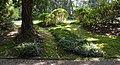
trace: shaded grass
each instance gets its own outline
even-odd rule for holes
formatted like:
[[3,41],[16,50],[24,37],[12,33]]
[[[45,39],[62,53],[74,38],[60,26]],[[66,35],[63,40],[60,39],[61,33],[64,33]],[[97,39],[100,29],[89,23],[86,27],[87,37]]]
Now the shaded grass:
[[[56,49],[57,45],[54,39],[54,38],[46,29],[42,28],[38,27],[40,28],[36,27],[35,26],[36,30],[41,34],[38,34],[44,38],[39,40],[42,42],[38,44],[41,46],[39,46],[40,50],[40,56],[38,56],[42,59],[48,58],[46,59],[50,58],[54,59],[58,58],[57,54],[57,50]],[[14,40],[9,38],[10,39],[7,39],[2,42],[0,42],[0,58],[17,58],[18,55],[15,54],[17,54],[15,48],[16,47],[20,44],[14,42]],[[36,41],[35,43],[37,43]]]
[[8,39],[4,41],[0,44],[0,58],[13,58],[14,56],[14,48],[16,45],[13,40],[14,39]]
[[54,59],[58,58],[57,49],[57,44],[54,38],[50,32],[44,28],[40,27],[36,27],[38,26],[35,27],[38,32],[39,32],[42,37],[43,35],[43,40],[42,41],[40,51],[41,49],[40,54],[41,52],[41,58],[49,58]]

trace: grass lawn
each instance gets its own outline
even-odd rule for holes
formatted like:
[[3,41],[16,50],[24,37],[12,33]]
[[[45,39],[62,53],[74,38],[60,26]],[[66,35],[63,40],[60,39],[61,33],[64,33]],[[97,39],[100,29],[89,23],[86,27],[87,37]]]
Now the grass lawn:
[[106,35],[102,34],[99,34],[93,33],[89,31],[84,30],[83,28],[78,25],[72,24],[73,25],[70,24],[65,26],[52,27],[55,28],[60,28],[58,27],[63,28],[67,28],[67,29],[75,34],[80,37],[86,39],[86,40],[95,44],[101,48],[105,53],[104,58],[120,58],[120,36],[116,36],[107,34]]
[[[116,36],[107,34],[106,35],[100,34],[92,33],[83,29],[83,28],[78,25],[74,24],[68,24],[64,26],[59,25],[55,27],[49,27],[43,28],[41,27],[37,29],[44,35],[41,36],[44,36],[44,40],[42,41],[44,41],[42,49],[42,56],[43,56],[49,59],[50,58],[65,59],[82,59],[81,56],[68,52],[64,51],[62,48],[58,48],[57,45],[59,42],[59,41],[55,39],[55,38],[51,33],[49,30],[50,29],[61,28],[65,28],[73,33],[79,37],[80,37],[86,40],[95,44],[101,48],[105,53],[104,57],[101,58],[120,58],[120,36]],[[4,41],[1,45],[0,43],[0,57],[3,58],[8,56],[9,58],[8,54],[12,54],[10,53],[15,51],[12,49],[14,48],[16,44],[13,43],[13,40],[8,40]],[[20,25],[20,24],[21,23],[17,24]],[[86,59],[85,56],[84,59]]]
[[72,31],[79,36],[87,40],[96,44],[102,48],[105,53],[106,53],[105,58],[110,58],[113,57],[111,58],[118,57],[120,58],[120,36],[116,36],[107,34],[105,35],[101,34],[97,34],[89,32],[85,30],[77,25],[70,25],[66,26],[68,29]]

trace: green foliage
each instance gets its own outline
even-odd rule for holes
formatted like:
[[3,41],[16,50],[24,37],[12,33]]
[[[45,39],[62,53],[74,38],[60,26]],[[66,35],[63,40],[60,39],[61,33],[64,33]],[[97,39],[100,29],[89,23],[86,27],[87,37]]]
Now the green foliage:
[[68,18],[68,14],[66,10],[61,8],[60,8],[53,10],[50,14],[48,13],[44,13],[39,16],[39,20],[42,22],[38,23],[38,25],[43,27],[48,26],[54,26],[61,23],[67,19]]
[[109,23],[113,24],[113,22],[116,22],[116,18],[119,17],[120,13],[120,12],[119,8],[118,10],[119,6],[120,3],[118,2],[113,2],[111,3],[103,4],[90,8],[86,9],[82,8],[78,8],[73,12],[75,12],[74,16],[75,14],[75,19],[76,17],[79,21],[80,19],[80,23],[82,21],[83,26],[85,26],[90,25],[90,26],[98,24],[109,24]]
[[23,58],[31,57],[38,56],[38,52],[39,48],[37,48],[37,44],[35,43],[23,43],[19,44],[19,45],[15,47],[15,49],[17,53],[16,53],[18,57]]
[[6,40],[2,40],[2,43],[0,40],[0,58],[13,58],[14,56],[14,52],[15,54],[14,49],[15,44],[16,45],[14,41],[11,39],[4,39]]
[[51,32],[47,32],[49,31],[44,28],[38,26],[34,27],[37,28],[35,29],[41,33],[40,36],[41,34],[44,38],[45,39],[40,40],[44,42],[40,43],[40,52],[41,58],[45,58],[46,60],[46,58],[50,59],[54,59],[58,58],[57,55],[57,51],[56,47],[57,49],[57,44],[52,34],[49,33]]
[[19,16],[20,13],[18,8],[14,8],[12,5],[11,9],[12,8],[11,10],[13,11],[12,18],[15,20],[17,20],[22,17]]
[[79,20],[82,20],[87,13],[86,9],[82,7],[78,8],[77,7],[74,11],[74,17]]
[[[4,31],[9,30],[13,27],[13,23],[10,21],[12,21],[12,17],[11,17],[13,12],[10,10],[9,9],[10,5],[7,0],[5,1],[6,0],[2,0],[0,3],[0,33],[1,31],[0,35],[2,35]],[[7,6],[7,4],[8,4],[8,5]]]
[[49,11],[50,1],[48,0],[34,0],[33,3],[33,13],[32,13],[35,20],[39,20],[39,16],[38,18],[39,14],[45,13],[48,13],[49,12],[48,9]]
[[79,54],[85,56],[93,56],[91,57],[96,56],[98,57],[99,56],[103,56],[103,53],[101,49],[94,44],[92,43],[90,43],[80,37],[79,37],[75,34],[71,32],[64,28],[62,29],[63,28],[59,28],[55,29],[52,29],[51,31],[53,35],[57,38],[59,42],[59,47],[60,45],[63,49],[64,47],[64,50],[73,52],[74,53]]
[[52,17],[52,21],[54,21],[56,23],[60,23],[67,19],[68,17],[68,13],[65,9],[59,8],[54,10],[51,12],[53,19]]
[[39,18],[39,19],[43,21],[49,18],[50,16],[50,14],[48,13],[44,13],[40,15]]
[[52,26],[56,24],[50,20],[53,18],[51,18],[51,14],[47,13],[44,13],[39,16],[39,20],[41,21],[38,25],[43,27],[46,26]]

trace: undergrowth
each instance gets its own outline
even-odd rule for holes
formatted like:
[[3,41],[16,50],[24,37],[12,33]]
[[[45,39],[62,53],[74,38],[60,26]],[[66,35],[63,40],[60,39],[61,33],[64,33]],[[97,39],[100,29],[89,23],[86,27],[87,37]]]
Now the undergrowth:
[[54,36],[58,39],[59,43],[57,44],[60,46],[66,51],[71,51],[74,55],[74,53],[77,54],[87,57],[98,57],[103,56],[103,51],[98,47],[96,47],[98,46],[85,40],[80,37],[79,37],[75,34],[68,30],[64,28],[55,28],[57,29],[52,29],[50,30]]

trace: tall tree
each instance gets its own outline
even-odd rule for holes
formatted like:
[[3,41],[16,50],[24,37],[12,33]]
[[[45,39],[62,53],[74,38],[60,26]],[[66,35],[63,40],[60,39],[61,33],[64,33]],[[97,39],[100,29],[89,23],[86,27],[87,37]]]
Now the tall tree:
[[32,0],[22,0],[22,22],[21,33],[25,34],[23,33],[29,33],[33,32],[33,28],[32,15]]
[[22,22],[20,34],[19,33],[16,39],[17,39],[17,42],[21,42],[32,41],[33,39],[34,33],[33,29],[34,31],[33,27],[32,16],[32,4],[33,0],[22,0]]

